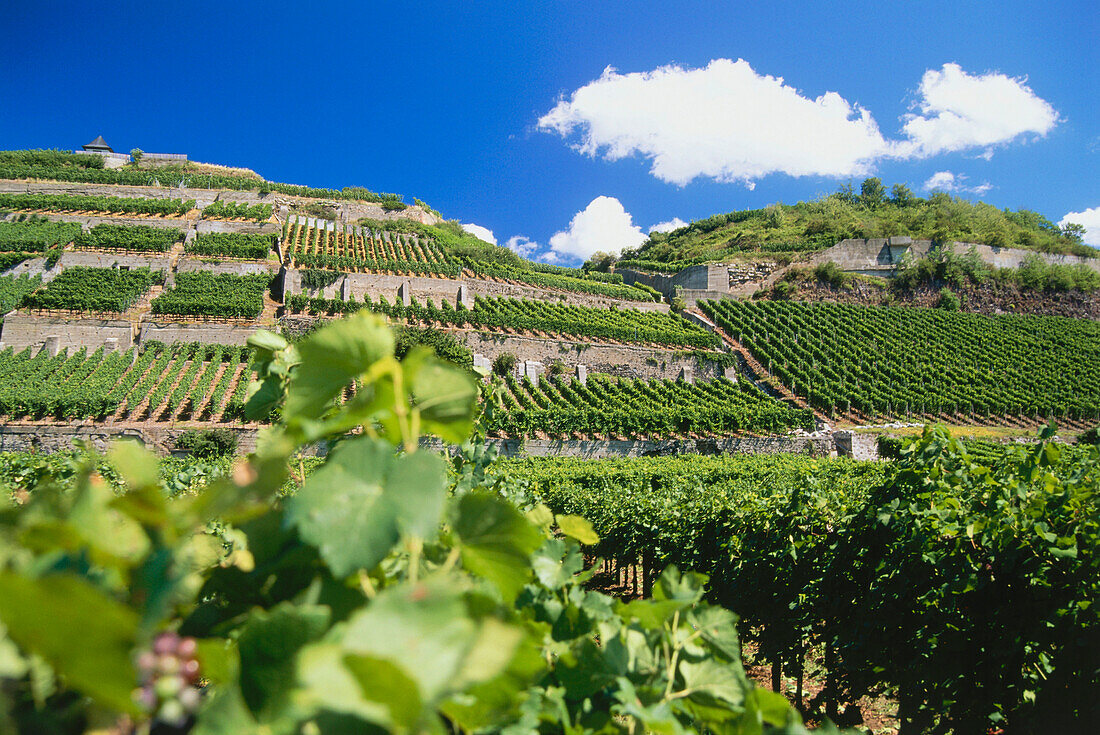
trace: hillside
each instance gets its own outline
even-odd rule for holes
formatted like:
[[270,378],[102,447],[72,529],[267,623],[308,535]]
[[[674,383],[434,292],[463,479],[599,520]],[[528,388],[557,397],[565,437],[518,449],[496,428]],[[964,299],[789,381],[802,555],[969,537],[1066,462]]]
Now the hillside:
[[926,198],[916,197],[903,185],[894,185],[888,193],[880,180],[873,178],[864,181],[858,194],[849,185],[828,196],[791,205],[777,203],[765,208],[718,214],[667,233],[653,233],[639,249],[623,251],[619,266],[671,271],[707,261],[750,259],[757,253],[773,257],[823,249],[847,238],[881,238],[901,236],[945,242],[957,241],[1097,258],[1097,251],[1083,244],[1076,229],[1064,231],[1037,212],[1026,210],[1011,211],[937,192]]

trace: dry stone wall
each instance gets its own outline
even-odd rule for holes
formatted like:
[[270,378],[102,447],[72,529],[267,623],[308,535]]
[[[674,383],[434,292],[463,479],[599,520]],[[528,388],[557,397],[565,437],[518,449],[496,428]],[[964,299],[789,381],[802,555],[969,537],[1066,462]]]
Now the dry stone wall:
[[516,374],[518,378],[524,362],[537,362],[547,365],[560,360],[571,369],[580,364],[585,365],[589,373],[604,373],[622,377],[676,379],[686,368],[698,379],[715,379],[725,373],[719,364],[711,360],[700,359],[687,353],[629,345],[599,344],[462,330],[447,330],[464,343],[472,352],[483,356],[491,362],[505,352],[515,356],[517,361]]
[[66,318],[13,311],[4,317],[3,323],[0,327],[0,349],[13,348],[18,352],[27,347],[37,350],[45,346],[54,337],[58,349],[75,349],[83,346],[91,350],[110,344],[122,350],[129,349],[134,343],[134,328],[130,321],[124,319]]
[[153,340],[165,343],[178,342],[195,342],[230,345],[245,345],[247,338],[262,326],[257,323],[189,322],[146,321],[141,324],[139,340],[143,342]]
[[374,301],[383,296],[392,303],[401,299],[400,290],[407,284],[409,295],[422,303],[430,299],[434,304],[444,300],[454,305],[459,301],[459,289],[466,286],[471,304],[473,296],[522,298],[598,308],[638,309],[644,311],[668,312],[669,306],[663,303],[622,300],[596,295],[547,290],[534,287],[477,279],[450,279],[382,274],[353,273],[343,275],[322,289],[311,290],[303,288],[301,271],[289,268],[284,275],[284,294],[289,295],[301,293],[329,298],[354,296],[358,301],[368,294]]

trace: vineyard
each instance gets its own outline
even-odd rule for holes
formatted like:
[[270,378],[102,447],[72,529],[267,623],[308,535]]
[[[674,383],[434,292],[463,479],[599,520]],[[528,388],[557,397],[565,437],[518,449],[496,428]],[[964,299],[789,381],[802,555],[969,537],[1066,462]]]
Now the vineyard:
[[666,380],[617,379],[604,376],[589,376],[586,384],[559,376],[538,381],[537,387],[526,376],[521,380],[508,376],[498,410],[487,414],[484,427],[489,433],[518,437],[534,436],[537,431],[554,438],[591,437],[631,437],[712,436],[745,433],[779,433],[795,428],[813,428],[813,412],[794,409],[745,382],[734,383],[724,378],[696,384]]
[[206,233],[198,235],[192,240],[185,244],[185,252],[190,255],[209,256],[217,256],[248,259],[265,259],[272,250],[275,240],[274,236],[270,235],[235,233]]
[[239,203],[227,202],[218,200],[202,209],[202,219],[245,219],[260,222],[266,221],[272,216],[273,208],[271,204],[263,204],[249,205],[245,203]]
[[376,302],[366,295],[361,303],[354,300],[317,299],[298,294],[287,297],[286,306],[290,313],[350,313],[364,308],[386,314],[392,318],[454,327],[540,333],[544,335],[565,335],[590,339],[652,344],[666,346],[686,346],[705,349],[718,347],[720,341],[712,334],[676,315],[662,312],[645,312],[637,310],[602,309],[530,300],[476,297],[474,308],[454,307],[444,300],[438,308],[429,300],[423,306],[413,298],[408,306],[398,303],[390,304],[383,296]]
[[146,268],[127,270],[93,268],[80,266],[65,269],[43,289],[26,295],[20,305],[27,308],[97,312],[124,312],[155,284],[163,281],[164,273]]
[[100,224],[77,236],[74,243],[77,248],[94,249],[121,250],[143,252],[166,252],[175,243],[183,239],[184,235],[179,229],[154,227],[145,225],[126,226],[107,224]]
[[255,319],[264,311],[264,295],[271,283],[270,274],[260,274],[239,276],[228,274],[215,274],[205,271],[177,273],[175,286],[153,299],[152,312],[159,315],[194,316]]
[[10,348],[0,353],[0,414],[12,418],[51,419],[193,420],[230,422],[242,420],[244,394],[248,381],[247,348],[216,345],[178,344],[168,347],[157,344],[141,350],[136,348],[123,352],[105,352],[102,348],[90,354],[83,348],[71,354],[64,352],[52,357],[44,350],[34,353],[29,349],[16,353]]
[[542,272],[538,270],[528,270],[505,264],[486,261],[471,261],[466,265],[477,277],[513,281],[542,288],[578,292],[626,300],[641,301],[661,300],[654,290],[643,287],[630,286],[596,277],[609,275],[594,273],[583,278],[552,272]]
[[70,213],[89,212],[119,215],[130,214],[173,216],[183,216],[195,207],[195,200],[136,198],[41,194],[0,194],[0,208],[18,211],[41,211]]
[[702,309],[724,331],[747,348],[771,374],[814,407],[829,414],[855,412],[868,416],[945,415],[962,414],[985,417],[1067,417],[1071,419],[1093,419],[1100,416],[1100,322],[1052,317],[1005,315],[991,317],[940,310],[771,301],[739,302],[726,300],[701,302]]
[[0,221],[0,252],[43,252],[52,247],[66,245],[78,238],[81,232],[81,225],[74,223],[53,222],[46,220],[32,220],[16,222]]
[[286,221],[283,230],[283,260],[288,267],[354,272],[396,273],[418,275],[434,275],[455,279],[462,269],[435,243],[411,235],[376,231],[369,228],[356,228],[346,227],[342,230],[312,227],[295,217],[294,222]]

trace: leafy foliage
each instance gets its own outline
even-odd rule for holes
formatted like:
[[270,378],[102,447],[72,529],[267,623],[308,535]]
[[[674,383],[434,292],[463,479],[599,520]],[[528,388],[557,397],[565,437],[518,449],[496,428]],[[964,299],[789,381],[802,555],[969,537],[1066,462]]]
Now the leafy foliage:
[[250,205],[245,202],[231,202],[218,200],[203,208],[202,215],[204,219],[248,219],[261,222],[270,218],[274,210],[271,204],[260,204]]
[[37,289],[41,284],[41,277],[23,274],[19,276],[0,276],[0,315],[5,314],[13,309],[22,301],[23,297]]
[[[33,479],[25,504],[1,511],[0,640],[8,662],[1,696],[32,709],[30,662],[84,696],[97,711],[144,716],[129,698],[138,676],[130,657],[164,640],[165,629],[198,639],[194,654],[208,682],[192,733],[259,733],[454,730],[465,732],[513,729],[559,732],[720,731],[729,733],[806,732],[784,698],[755,688],[742,670],[734,615],[702,602],[704,577],[667,570],[655,586],[653,599],[624,604],[586,589],[580,544],[598,541],[588,523],[532,505],[526,513],[501,494],[470,482],[478,468],[458,460],[452,496],[443,458],[416,451],[418,427],[458,441],[469,432],[477,390],[470,376],[419,351],[395,361],[392,338],[380,318],[363,313],[326,327],[293,348],[271,333],[256,334],[258,380],[250,391],[248,412],[263,416],[282,403],[284,419],[266,435],[255,456],[199,493],[166,500],[155,460],[132,444],[117,445],[110,454],[127,490],[116,497],[87,460],[62,484],[48,472]],[[336,438],[356,426],[364,432],[342,440],[292,497],[276,502],[298,446],[311,439]],[[335,400],[353,381],[364,387],[355,399],[341,404]]]

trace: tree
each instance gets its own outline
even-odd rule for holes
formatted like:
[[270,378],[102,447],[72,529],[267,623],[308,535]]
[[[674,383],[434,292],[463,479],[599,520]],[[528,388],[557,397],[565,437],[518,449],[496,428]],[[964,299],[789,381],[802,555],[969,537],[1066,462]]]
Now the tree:
[[135,165],[139,164],[143,157],[144,153],[141,149],[135,148],[131,150],[130,154],[133,164]]
[[864,180],[861,185],[861,193],[858,199],[862,205],[869,208],[874,208],[884,203],[886,196],[886,190],[881,180],[875,176]]
[[1069,222],[1061,228],[1061,234],[1065,237],[1081,243],[1086,232],[1086,228],[1081,224]]
[[894,184],[891,190],[891,202],[900,207],[904,207],[912,205],[916,199],[911,190],[905,184]]
[[582,266],[583,270],[587,272],[595,271],[598,272],[608,272],[611,266],[616,262],[616,258],[613,254],[602,251],[595,251],[592,255]]

